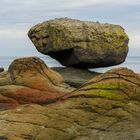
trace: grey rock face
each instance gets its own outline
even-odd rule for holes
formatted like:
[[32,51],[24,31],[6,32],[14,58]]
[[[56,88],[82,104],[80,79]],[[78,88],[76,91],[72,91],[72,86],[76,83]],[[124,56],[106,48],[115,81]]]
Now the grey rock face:
[[86,82],[96,76],[102,74],[100,73],[94,72],[94,71],[92,72],[88,70],[84,69],[80,69],[69,67],[53,67],[55,68],[51,68],[56,71],[62,75],[64,79],[64,82],[70,85],[71,86],[78,88],[79,87]]

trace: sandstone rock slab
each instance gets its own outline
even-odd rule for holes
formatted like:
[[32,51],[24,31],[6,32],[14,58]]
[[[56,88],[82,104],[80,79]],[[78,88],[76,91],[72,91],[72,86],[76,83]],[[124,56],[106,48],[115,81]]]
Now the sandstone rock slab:
[[102,140],[136,140],[140,139],[140,79],[140,75],[135,73],[127,68],[118,68],[109,71],[92,79],[87,82],[82,86],[74,91],[66,95],[64,95],[62,99],[57,102],[48,105],[28,104],[19,106],[15,109],[3,111],[0,112],[0,137],[4,139],[11,140],[57,140],[83,140],[81,139],[88,140]]
[[28,57],[26,58],[20,58],[13,61],[10,65],[8,71],[6,71],[2,73],[0,73],[0,109],[4,108],[4,109],[10,106],[13,107],[17,106],[20,104],[34,103],[43,104],[54,102],[60,98],[63,95],[73,90],[74,89],[64,83],[63,77],[60,74],[53,70],[48,67],[40,58],[36,57]]

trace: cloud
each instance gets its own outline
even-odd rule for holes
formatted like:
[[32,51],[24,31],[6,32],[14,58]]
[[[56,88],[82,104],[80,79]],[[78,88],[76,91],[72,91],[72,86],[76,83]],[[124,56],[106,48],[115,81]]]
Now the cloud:
[[2,28],[2,30],[0,27],[0,37],[3,38],[17,39],[24,39],[27,35],[27,34],[25,30],[17,29],[6,28]]
[[[134,12],[140,7],[140,5],[139,7],[140,1],[138,0],[119,0],[115,1],[109,0],[26,0],[22,1],[16,0],[1,0],[0,3],[0,15],[1,23],[13,24],[18,23],[24,23],[22,22],[28,23],[32,23],[32,24],[43,21],[43,20],[52,18],[57,17],[68,16],[72,17],[77,16],[81,18],[92,17],[96,17],[100,20],[101,18],[105,20],[105,19],[110,20],[110,18],[115,20],[119,19],[121,20],[126,19],[130,19],[137,16]],[[130,13],[130,15],[135,14],[135,16],[129,16]],[[139,17],[139,13],[137,13],[138,19]],[[135,9],[137,5],[137,9]]]

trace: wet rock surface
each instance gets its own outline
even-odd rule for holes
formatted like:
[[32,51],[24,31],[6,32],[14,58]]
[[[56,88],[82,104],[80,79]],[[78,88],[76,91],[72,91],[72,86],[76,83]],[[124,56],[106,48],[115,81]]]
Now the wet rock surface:
[[98,22],[89,22],[66,18],[59,18],[61,19],[56,19],[47,21],[40,24],[38,24],[31,28],[28,34],[29,37],[39,52],[48,55],[57,60],[64,66],[82,68],[90,68],[103,67],[115,65],[119,64],[123,62],[124,62],[128,52],[128,43],[129,39],[124,30],[121,26],[117,25],[109,24],[101,24]]

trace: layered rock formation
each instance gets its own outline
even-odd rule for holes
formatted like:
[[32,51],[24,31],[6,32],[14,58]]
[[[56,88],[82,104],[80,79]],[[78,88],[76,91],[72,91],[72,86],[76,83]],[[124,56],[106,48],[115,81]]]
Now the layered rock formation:
[[22,58],[14,60],[10,66],[9,67],[8,71],[4,72],[0,74],[0,102],[3,109],[4,105],[5,107],[13,105],[14,106],[19,104],[36,103],[42,104],[45,103],[50,103],[55,101],[59,99],[59,97],[60,97],[66,93],[71,91],[71,88],[63,82],[63,78],[60,74],[49,68],[46,65],[42,60],[36,57],[30,57],[28,58]]
[[22,105],[17,108],[13,110],[4,111],[0,112],[0,138],[11,140],[28,140],[26,139],[35,140],[71,140],[69,139],[78,140],[94,140],[92,139],[99,140],[136,140],[140,139],[140,75],[135,73],[132,71],[125,68],[118,68],[107,72],[92,79],[87,82],[79,88],[68,94],[63,96],[60,101],[50,105],[43,106],[35,104]]
[[31,28],[28,34],[29,37],[39,52],[48,55],[57,60],[63,65],[68,66],[83,68],[88,68],[103,67],[115,65],[122,63],[125,59],[127,55],[128,51],[128,41],[129,41],[128,37],[121,26],[117,25],[109,24],[101,24],[98,22],[89,22],[77,20],[66,18],[59,18],[61,19],[56,19],[47,21],[37,25]]
[[140,101],[140,75],[133,72],[134,71],[129,70],[126,68],[115,68],[117,69],[113,69],[90,80],[84,84],[78,89],[74,92],[72,96],[85,96],[90,98],[91,97],[100,97],[109,99],[114,100],[135,100]]

